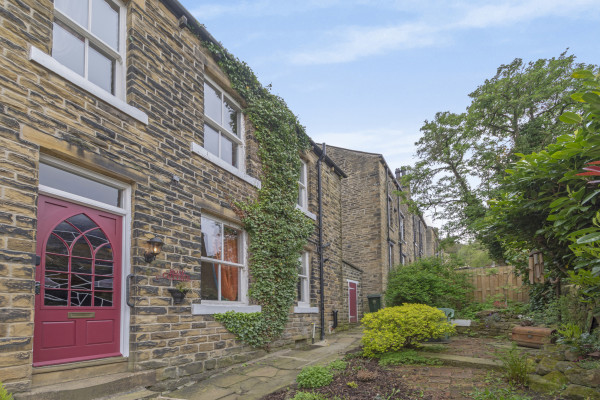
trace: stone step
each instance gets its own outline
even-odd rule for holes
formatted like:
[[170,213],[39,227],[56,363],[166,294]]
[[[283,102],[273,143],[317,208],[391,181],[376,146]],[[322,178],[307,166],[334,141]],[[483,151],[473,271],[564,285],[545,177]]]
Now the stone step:
[[137,388],[131,391],[97,399],[98,400],[138,400],[157,399],[160,395],[160,393],[154,392],[146,389],[142,387],[143,388]]
[[86,361],[57,365],[41,367],[34,367],[32,373],[32,388],[78,380],[86,379],[109,374],[122,373],[127,372],[128,368],[128,359],[123,357],[112,357],[110,358]]
[[501,362],[495,360],[480,358],[446,354],[421,352],[419,354],[425,357],[434,359],[438,359],[442,361],[446,365],[465,367],[484,369],[500,369],[502,366]]
[[33,388],[30,392],[14,395],[15,400],[87,400],[98,399],[109,396],[127,392],[134,388],[152,386],[156,381],[156,371],[143,371],[134,373],[129,372],[98,376],[96,377],[49,385]]

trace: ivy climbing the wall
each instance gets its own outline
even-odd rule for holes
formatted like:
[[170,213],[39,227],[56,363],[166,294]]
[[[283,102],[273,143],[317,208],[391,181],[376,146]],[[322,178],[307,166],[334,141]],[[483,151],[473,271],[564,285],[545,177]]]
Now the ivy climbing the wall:
[[[214,316],[225,325],[225,327],[247,343],[255,347],[266,346],[283,332],[288,319],[288,314],[296,298],[297,270],[300,252],[314,229],[314,223],[296,208],[299,173],[301,165],[300,153],[308,149],[310,142],[304,128],[287,106],[283,99],[271,93],[261,85],[249,66],[232,55],[222,47],[213,43],[205,42],[206,46],[230,80],[233,88],[243,97],[247,104],[244,112],[253,124],[259,145],[259,156],[262,163],[263,173],[257,199],[247,203],[235,203],[249,237],[249,267],[252,280],[248,295],[262,307],[262,312],[251,317],[238,313],[231,312]],[[244,332],[252,332],[247,336]]]

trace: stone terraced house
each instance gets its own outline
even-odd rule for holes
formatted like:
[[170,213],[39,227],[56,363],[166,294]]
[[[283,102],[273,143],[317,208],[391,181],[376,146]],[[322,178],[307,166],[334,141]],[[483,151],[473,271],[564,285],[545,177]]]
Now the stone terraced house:
[[[242,111],[246,105],[201,42],[218,42],[175,0],[0,0],[0,380],[16,399],[48,399],[91,398],[91,393],[106,395],[139,386],[163,391],[208,377],[213,371],[260,356],[264,352],[245,345],[213,318],[213,314],[231,310],[250,313],[261,309],[248,299],[247,234],[229,202],[254,199],[261,184],[261,165],[252,125]],[[392,211],[387,242],[392,260],[364,261],[370,257],[354,251],[360,244],[342,231],[357,210],[347,202],[345,189],[357,170],[333,158],[334,148],[314,143],[302,156],[297,206],[316,226],[300,258],[297,299],[283,336],[272,346],[301,345],[330,333],[338,326],[358,323],[363,313],[364,296],[376,288],[365,279],[386,280],[382,266],[416,257],[399,233],[410,236],[411,217],[395,197],[379,199],[379,215]],[[399,186],[381,157],[376,174],[387,181],[388,192]],[[179,305],[171,292],[180,281],[193,289]]]
[[388,271],[395,266],[412,262],[422,257],[438,256],[439,241],[435,228],[427,226],[422,216],[411,214],[406,204],[402,204],[395,192],[410,190],[400,184],[401,169],[396,169],[393,173],[382,155],[337,147],[328,146],[328,154],[346,173],[348,177],[342,181],[342,207],[344,216],[342,222],[343,261],[369,272],[364,274],[362,282],[362,301],[366,304],[368,296],[382,294],[386,288]]

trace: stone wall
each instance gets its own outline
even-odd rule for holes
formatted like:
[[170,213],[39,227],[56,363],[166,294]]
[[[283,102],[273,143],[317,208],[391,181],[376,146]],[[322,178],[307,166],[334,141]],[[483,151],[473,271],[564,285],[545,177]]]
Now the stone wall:
[[383,186],[380,180],[380,170],[379,155],[348,150],[328,145],[327,153],[334,161],[349,176],[342,182],[342,203],[343,215],[342,222],[343,260],[365,271],[362,281],[362,301],[366,304],[366,296],[372,294],[378,294],[382,292],[383,268],[387,268],[387,247],[382,247],[381,242],[387,240],[381,227],[386,217],[385,202],[383,209],[381,190]]
[[[534,359],[534,373],[529,375],[530,381],[529,386],[534,390],[541,392],[549,392],[553,393],[560,392],[561,397],[568,399],[600,399],[600,370],[596,369],[586,369],[581,367],[578,362],[574,362],[573,354],[568,348],[568,346],[558,345],[545,345],[543,353]],[[569,361],[565,354],[571,356]]]
[[[238,219],[229,202],[252,199],[256,194],[255,187],[191,151],[192,143],[203,144],[203,83],[207,75],[243,106],[243,101],[230,87],[228,80],[202,46],[198,38],[187,29],[179,28],[177,19],[159,0],[132,0],[127,3],[127,103],[148,115],[148,125],[112,106],[28,58],[30,45],[49,55],[51,47],[53,7],[51,0],[0,0],[0,97],[0,366],[0,377],[10,392],[27,391],[31,385],[37,209],[39,160],[42,153],[132,185],[129,266],[134,277],[131,297],[135,305],[131,310],[129,360],[133,370],[157,370],[159,382],[155,389],[172,388],[206,376],[210,371],[255,357],[262,352],[244,346],[209,315],[191,315],[191,304],[199,301],[200,275],[200,216],[206,214],[236,223]],[[346,307],[339,293],[342,283],[340,176],[329,167],[324,169],[325,242],[332,245],[326,249],[326,313]],[[171,269],[183,269],[191,276],[192,291],[181,305],[173,305],[167,289],[173,284],[169,279],[156,278]],[[292,315],[280,345],[311,336],[312,322],[318,321],[318,314]],[[245,120],[245,154],[246,174],[260,179],[261,169],[251,124]],[[318,303],[318,261],[314,235],[307,248],[311,253],[311,305]],[[143,258],[147,240],[155,235],[162,237],[165,244],[157,260],[148,265]],[[311,153],[310,210],[316,214],[315,154]]]
[[[420,217],[410,213],[407,205],[401,203],[396,191],[404,190],[409,193],[408,189],[401,187],[395,173],[390,170],[382,155],[328,146],[328,153],[334,161],[338,165],[347,173],[348,177],[342,182],[342,202],[343,216],[342,220],[343,252],[344,261],[356,266],[364,271],[362,297],[364,304],[367,304],[367,296],[371,294],[381,294],[385,290],[390,266],[390,244],[391,246],[391,266],[398,266],[403,258],[405,264],[415,261],[425,253],[426,243],[426,226]],[[400,228],[400,212],[404,217],[403,240]],[[417,233],[421,225],[421,239]],[[430,246],[434,246],[433,241]]]

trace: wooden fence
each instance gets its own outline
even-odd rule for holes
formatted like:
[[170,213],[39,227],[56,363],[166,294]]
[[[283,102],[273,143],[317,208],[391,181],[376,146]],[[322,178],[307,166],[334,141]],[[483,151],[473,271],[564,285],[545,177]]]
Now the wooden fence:
[[497,297],[497,301],[507,299],[512,301],[527,302],[528,298],[527,287],[523,285],[521,277],[517,277],[513,266],[502,266],[496,267],[474,268],[465,270],[465,272],[471,275],[472,282],[475,287],[473,294],[473,299],[479,302],[483,302],[492,297]]

